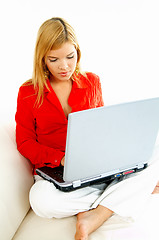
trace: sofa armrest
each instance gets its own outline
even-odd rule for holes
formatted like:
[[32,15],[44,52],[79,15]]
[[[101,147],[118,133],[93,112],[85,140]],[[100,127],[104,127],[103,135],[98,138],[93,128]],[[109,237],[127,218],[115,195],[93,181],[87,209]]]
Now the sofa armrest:
[[30,207],[29,202],[29,191],[33,183],[32,169],[30,164],[25,158],[21,156],[17,149],[15,141],[15,129],[14,124],[12,125],[0,124],[0,165],[1,169],[0,174],[0,229],[0,239],[7,240],[11,240],[19,226],[27,213]]

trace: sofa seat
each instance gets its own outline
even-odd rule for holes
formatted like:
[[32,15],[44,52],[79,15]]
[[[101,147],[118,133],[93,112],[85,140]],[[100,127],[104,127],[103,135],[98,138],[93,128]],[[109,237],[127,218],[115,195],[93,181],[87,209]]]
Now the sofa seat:
[[[14,240],[36,240],[34,239],[41,240],[74,240],[74,237],[76,229],[76,216],[60,219],[54,219],[56,218],[50,219],[42,218],[35,215],[33,211],[30,208],[30,210],[20,226],[13,239]],[[90,235],[89,240],[97,240],[114,239],[113,237],[112,239],[113,230],[131,228],[132,224],[122,221],[119,216],[114,216],[109,220],[95,232]]]
[[41,240],[69,240],[74,239],[73,237],[75,233],[75,231],[76,217],[73,217],[61,219],[46,219],[39,217],[30,209],[27,215],[24,219],[18,230],[13,238],[13,240]]

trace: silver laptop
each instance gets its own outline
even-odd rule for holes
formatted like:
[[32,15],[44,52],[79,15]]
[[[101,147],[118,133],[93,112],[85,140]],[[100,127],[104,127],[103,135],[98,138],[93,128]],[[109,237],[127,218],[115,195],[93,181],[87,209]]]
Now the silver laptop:
[[36,170],[39,175],[51,182],[55,184],[56,187],[63,191],[70,191],[93,184],[112,181],[113,179],[142,170],[147,166],[148,162],[152,155],[159,128],[159,98],[154,98],[152,99],[144,100],[105,107],[96,108],[73,113],[69,114],[68,123],[66,147],[65,158],[65,166],[54,168],[44,167]]

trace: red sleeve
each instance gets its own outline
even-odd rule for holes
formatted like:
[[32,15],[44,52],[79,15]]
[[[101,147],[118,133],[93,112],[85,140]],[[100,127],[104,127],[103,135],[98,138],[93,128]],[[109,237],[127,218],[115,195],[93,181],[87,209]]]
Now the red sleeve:
[[64,152],[39,144],[36,139],[36,130],[34,113],[35,109],[34,105],[35,101],[35,94],[30,94],[30,96],[26,96],[26,91],[25,87],[21,87],[19,91],[17,102],[17,110],[15,118],[16,120],[16,137],[17,147],[20,153],[25,157],[30,160],[33,165],[37,165],[34,167],[41,167],[50,164],[49,166],[54,167],[59,166],[62,158],[64,156]]

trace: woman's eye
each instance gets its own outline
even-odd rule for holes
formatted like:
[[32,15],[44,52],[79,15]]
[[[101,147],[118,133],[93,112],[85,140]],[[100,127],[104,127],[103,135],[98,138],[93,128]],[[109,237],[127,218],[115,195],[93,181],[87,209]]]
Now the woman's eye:
[[49,59],[51,63],[52,62],[56,62],[58,60],[56,59]]
[[69,56],[66,58],[70,59],[74,58],[74,54],[73,56]]

